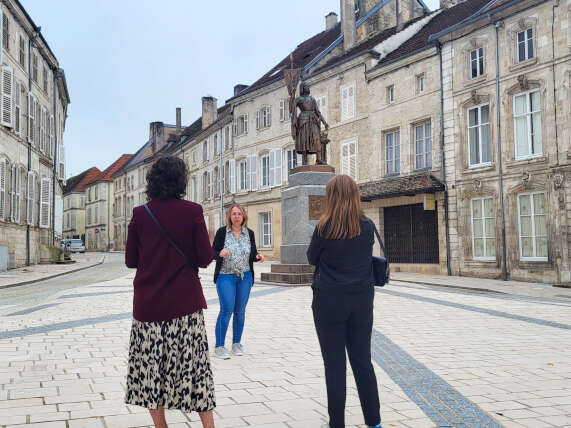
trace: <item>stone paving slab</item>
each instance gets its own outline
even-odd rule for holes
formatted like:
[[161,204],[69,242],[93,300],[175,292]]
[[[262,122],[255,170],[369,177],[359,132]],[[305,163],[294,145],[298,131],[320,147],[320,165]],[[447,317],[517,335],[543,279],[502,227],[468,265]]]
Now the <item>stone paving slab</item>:
[[45,280],[67,274],[79,271],[103,263],[105,255],[105,253],[95,252],[88,252],[84,253],[76,253],[70,254],[75,263],[65,264],[38,264],[10,270],[4,272],[0,272],[0,289],[23,285]]
[[[381,397],[382,418],[385,427],[481,426],[531,427],[571,425],[571,302],[549,298],[445,291],[401,282],[376,290],[373,355]],[[123,404],[132,299],[130,276],[62,292],[43,304],[41,309],[11,315],[8,309],[0,311],[0,427],[32,426],[53,428],[94,427],[98,428],[150,426],[152,422],[146,409]],[[323,365],[311,315],[311,289],[269,286],[258,284],[254,286],[248,308],[244,337],[245,355],[228,360],[212,359],[216,385],[217,406],[215,414],[216,427],[266,427],[306,428],[319,427],[327,418]],[[346,421],[348,427],[363,427],[363,418],[353,377],[348,369]],[[214,328],[218,307],[210,271],[201,272],[209,308],[205,313],[210,345],[214,344]],[[197,415],[168,411],[169,427],[201,427]]]

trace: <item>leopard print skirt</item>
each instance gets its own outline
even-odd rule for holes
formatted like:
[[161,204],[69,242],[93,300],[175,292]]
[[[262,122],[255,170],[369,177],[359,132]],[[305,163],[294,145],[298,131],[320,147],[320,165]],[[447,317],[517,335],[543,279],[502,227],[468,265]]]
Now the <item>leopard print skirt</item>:
[[207,338],[202,310],[189,315],[165,321],[153,322],[132,321],[125,403],[137,405],[150,409],[155,409],[160,406],[171,409],[178,409],[184,412],[212,410],[215,406],[214,382],[210,363]]

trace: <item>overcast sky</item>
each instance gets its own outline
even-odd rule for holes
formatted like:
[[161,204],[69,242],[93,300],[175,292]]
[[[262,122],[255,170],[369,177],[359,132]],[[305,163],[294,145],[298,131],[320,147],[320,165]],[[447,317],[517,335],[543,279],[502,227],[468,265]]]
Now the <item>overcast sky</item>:
[[[155,121],[175,124],[175,107],[181,107],[183,127],[201,115],[201,97],[208,94],[217,98],[219,106],[232,96],[233,86],[238,83],[251,84],[292,51],[299,43],[324,29],[326,14],[331,11],[339,13],[339,0],[230,0],[212,1],[190,0],[164,0],[159,2],[148,0],[20,0],[44,36],[65,72],[71,100],[64,137],[68,177],[94,166],[103,170],[123,153],[133,153],[147,141],[149,123]],[[439,0],[424,0],[432,11],[438,7]]]

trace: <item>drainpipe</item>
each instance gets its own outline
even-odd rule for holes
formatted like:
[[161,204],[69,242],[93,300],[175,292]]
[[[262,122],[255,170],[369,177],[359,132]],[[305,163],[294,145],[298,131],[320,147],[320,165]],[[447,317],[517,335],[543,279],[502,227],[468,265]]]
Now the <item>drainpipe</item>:
[[[28,45],[28,92],[32,92],[32,53],[33,43],[35,39],[39,34],[41,27],[37,27],[32,37],[29,38]],[[26,264],[28,267],[31,263],[30,256],[30,236],[31,228],[30,224],[26,224]],[[32,144],[28,137],[27,160],[28,165],[27,166],[28,176],[29,178],[29,173],[32,169],[31,164]],[[29,111],[29,103],[28,104],[28,113]],[[28,115],[28,123],[29,121],[29,113]],[[33,215],[32,217],[32,224],[33,222]],[[31,202],[35,204],[35,201]],[[32,209],[32,215],[33,213],[33,207]],[[29,190],[29,183],[28,188]],[[29,128],[29,122],[28,125]],[[29,198],[28,201],[29,204]]]
[[52,245],[55,245],[55,191],[56,187],[55,185],[57,178],[57,165],[58,159],[57,154],[58,150],[57,125],[56,127],[57,119],[57,105],[56,101],[57,87],[57,79],[59,76],[59,71],[56,67],[52,68],[53,78],[53,118],[53,129],[52,129],[54,141],[53,168],[52,193],[52,216],[51,220],[52,232]]
[[552,67],[553,89],[554,104],[555,122],[555,139],[557,166],[559,166],[559,155],[558,136],[557,113],[556,83],[555,68],[555,48],[554,35],[555,13],[555,9],[557,1],[552,6],[552,58],[553,62]]
[[499,30],[503,25],[503,21],[497,21],[495,25],[496,75],[496,113],[497,129],[498,151],[498,163],[499,185],[499,195],[501,211],[501,225],[502,247],[502,278],[504,281],[508,281],[507,258],[506,231],[505,228],[505,208],[504,199],[503,178],[502,155],[501,132],[500,96],[499,45]]
[[444,210],[445,224],[446,246],[446,253],[447,273],[448,277],[452,275],[451,270],[450,234],[449,227],[449,203],[448,186],[446,182],[445,152],[444,139],[444,99],[443,80],[442,47],[439,41],[435,41],[435,45],[437,49],[439,56],[440,84],[440,134],[441,180],[444,185]]

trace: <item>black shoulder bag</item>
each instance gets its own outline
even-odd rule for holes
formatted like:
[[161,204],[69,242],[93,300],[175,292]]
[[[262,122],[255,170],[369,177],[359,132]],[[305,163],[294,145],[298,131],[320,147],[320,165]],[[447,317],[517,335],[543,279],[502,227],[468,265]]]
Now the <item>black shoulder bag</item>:
[[156,218],[150,209],[147,204],[143,204],[146,210],[155,224],[156,224],[160,231],[163,237],[176,251],[189,267],[191,265],[188,260],[188,259],[184,253],[171,239]]
[[374,279],[374,285],[380,287],[384,286],[389,280],[390,274],[390,270],[386,252],[383,242],[377,229],[374,223],[370,220],[379,243],[383,253],[383,257],[375,256],[372,257],[372,264]]

